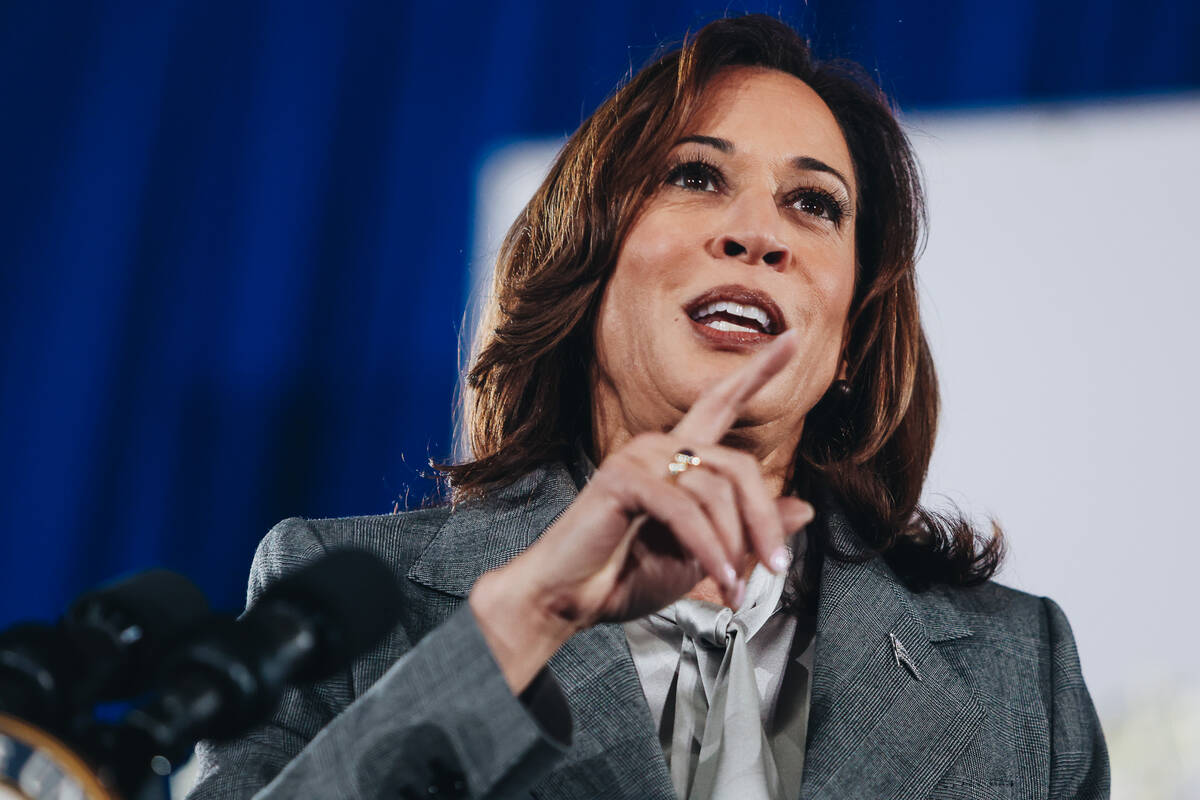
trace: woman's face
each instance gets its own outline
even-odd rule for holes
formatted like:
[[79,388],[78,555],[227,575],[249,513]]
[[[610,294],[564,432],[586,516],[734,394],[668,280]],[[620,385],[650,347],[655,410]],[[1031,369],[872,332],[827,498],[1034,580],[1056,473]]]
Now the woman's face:
[[598,444],[603,455],[633,433],[672,427],[702,391],[786,329],[800,330],[800,350],[790,364],[751,400],[735,435],[764,459],[773,451],[789,463],[806,415],[838,375],[844,330],[854,285],[856,192],[850,154],[833,115],[818,95],[799,79],[778,71],[748,67],[723,70],[707,89],[693,126],[673,147],[667,178],[648,202],[626,238],[604,295],[596,325],[595,415]]

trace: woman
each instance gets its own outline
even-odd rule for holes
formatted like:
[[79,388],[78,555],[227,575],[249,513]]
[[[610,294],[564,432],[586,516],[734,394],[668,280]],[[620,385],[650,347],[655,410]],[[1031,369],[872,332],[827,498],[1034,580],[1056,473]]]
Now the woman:
[[906,140],[879,92],[852,68],[812,62],[802,39],[778,21],[754,16],[718,21],[634,77],[577,130],[511,231],[497,266],[496,293],[472,371],[469,428],[475,460],[449,468],[457,503],[386,517],[280,523],[261,544],[251,575],[251,598],[277,577],[334,546],[367,547],[392,562],[409,598],[401,626],[343,677],[290,693],[272,723],[233,743],[201,746],[202,776],[195,797],[277,797],[476,796],[601,797],[1103,797],[1108,787],[1107,754],[1066,621],[1056,604],[987,582],[1001,559],[1000,537],[978,540],[966,523],[930,515],[916,506],[933,443],[937,403],[934,371],[919,323],[913,270],[923,208],[916,169]]

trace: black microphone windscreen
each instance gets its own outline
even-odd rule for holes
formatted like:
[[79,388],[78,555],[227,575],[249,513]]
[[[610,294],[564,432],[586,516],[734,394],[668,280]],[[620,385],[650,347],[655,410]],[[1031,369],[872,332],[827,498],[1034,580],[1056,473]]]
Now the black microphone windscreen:
[[97,699],[109,699],[139,692],[146,688],[164,653],[193,632],[210,617],[208,602],[199,588],[186,577],[164,569],[153,569],[89,592],[78,598],[63,617],[62,624],[92,664],[93,678],[99,683],[93,689]]
[[[332,550],[318,561],[278,581],[267,589],[254,607],[265,607],[281,602],[306,610],[316,624],[321,644],[297,677],[300,681],[318,679],[344,666],[384,636],[398,622],[401,606],[401,592],[392,570],[380,559],[366,552],[352,549]],[[254,615],[253,607],[246,616]]]
[[177,573],[162,569],[152,569],[84,594],[73,603],[66,616],[68,622],[74,624],[85,621],[97,606],[119,612],[136,621],[147,638],[175,635],[183,628],[191,626],[208,616],[209,605],[202,591],[189,579]]

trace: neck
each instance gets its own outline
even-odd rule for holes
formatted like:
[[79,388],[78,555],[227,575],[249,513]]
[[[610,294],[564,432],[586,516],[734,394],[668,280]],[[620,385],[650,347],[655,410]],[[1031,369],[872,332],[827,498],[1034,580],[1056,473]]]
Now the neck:
[[[685,410],[674,410],[658,419],[639,414],[622,404],[614,392],[607,391],[601,382],[593,393],[592,430],[592,454],[598,466],[608,454],[618,449],[638,434],[646,432],[665,432],[671,430],[683,416]],[[786,482],[799,441],[800,431],[783,432],[783,423],[767,422],[758,424],[735,425],[719,444],[749,453],[758,461],[763,479],[772,497],[784,495]],[[663,468],[666,475],[666,463]]]

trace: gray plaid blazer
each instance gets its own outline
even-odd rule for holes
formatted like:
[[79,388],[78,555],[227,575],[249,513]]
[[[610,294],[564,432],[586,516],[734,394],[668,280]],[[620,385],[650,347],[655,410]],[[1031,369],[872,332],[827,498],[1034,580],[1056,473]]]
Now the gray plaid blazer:
[[[543,468],[481,502],[374,517],[280,522],[261,543],[251,569],[250,602],[272,581],[337,546],[371,550],[393,565],[406,597],[402,621],[382,643],[338,677],[288,692],[272,721],[235,741],[199,745],[200,779],[190,798],[536,797],[545,800],[675,797],[669,775],[621,626],[603,624],[571,638],[521,697],[511,694],[464,601],[478,576],[521,553],[572,502],[577,489],[565,467]],[[880,559],[852,565],[825,559],[819,603],[817,643],[802,798],[946,798],[1108,798],[1108,761],[1103,735],[1083,679],[1070,626],[1056,603],[991,583],[975,588],[910,593]],[[843,519],[832,514],[827,522],[831,539],[844,548],[862,546]]]

